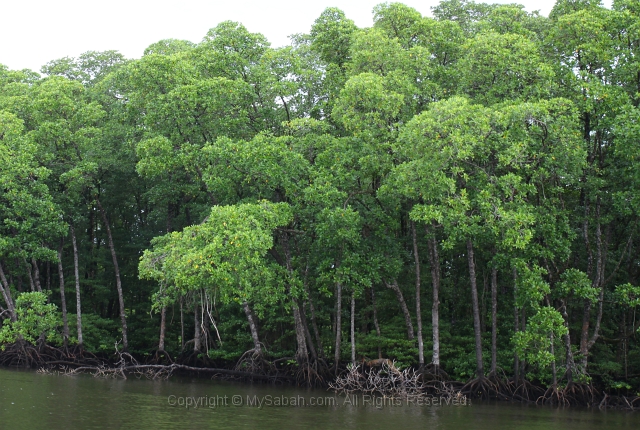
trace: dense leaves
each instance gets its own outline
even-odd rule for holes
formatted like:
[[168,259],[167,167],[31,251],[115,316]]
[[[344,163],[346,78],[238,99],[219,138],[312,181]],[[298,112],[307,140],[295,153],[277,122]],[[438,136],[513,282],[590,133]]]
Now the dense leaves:
[[[149,46],[139,60],[128,60],[112,50],[50,61],[38,73],[0,68],[0,342],[59,340],[58,333],[74,312],[85,319],[70,322],[71,330],[84,328],[84,347],[97,353],[121,339],[135,354],[146,355],[158,349],[176,356],[192,348],[198,356],[232,363],[250,349],[269,359],[295,359],[297,364],[340,368],[342,362],[381,355],[411,366],[431,363],[459,379],[475,376],[497,376],[497,369],[552,385],[579,379],[611,387],[637,387],[640,381],[637,307],[639,303],[640,129],[640,10],[632,0],[615,0],[611,11],[595,0],[559,0],[548,19],[519,6],[445,0],[433,9],[434,19],[400,3],[382,3],[373,9],[374,27],[360,29],[339,9],[329,8],[287,47],[273,49],[265,37],[229,20],[211,29],[199,43],[165,38]],[[58,308],[65,316],[60,329]]]

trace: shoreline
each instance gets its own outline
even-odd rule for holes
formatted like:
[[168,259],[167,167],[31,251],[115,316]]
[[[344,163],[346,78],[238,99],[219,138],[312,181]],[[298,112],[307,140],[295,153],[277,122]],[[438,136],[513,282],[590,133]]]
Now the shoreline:
[[[186,375],[219,380],[237,382],[325,389],[342,396],[357,395],[367,395],[398,399],[411,403],[419,403],[431,398],[447,398],[449,402],[481,401],[515,403],[555,407],[574,407],[586,409],[640,411],[640,396],[612,394],[591,385],[573,382],[564,386],[548,387],[522,379],[516,384],[512,379],[491,377],[477,378],[464,382],[442,377],[443,372],[435,374],[428,367],[422,370],[411,368],[400,371],[392,367],[368,368],[364,366],[341,366],[339,375],[325,373],[321,375],[307,366],[284,364],[279,367],[272,366],[259,372],[240,371],[238,363],[233,369],[227,365],[217,366],[211,361],[199,359],[202,365],[193,365],[192,355],[177,357],[174,362],[166,352],[156,352],[155,357],[146,357],[146,361],[140,361],[127,352],[119,351],[109,357],[71,348],[66,351],[46,345],[39,348],[40,354],[34,346],[12,344],[0,352],[0,367],[15,370],[31,370],[41,373],[63,375],[91,374],[95,377],[126,379],[131,376],[153,380],[166,380],[173,376]],[[362,385],[366,379],[384,380],[387,388],[396,383],[400,374],[406,375],[401,385],[406,386],[408,381],[418,384],[414,390],[401,392]],[[16,349],[27,353],[16,363],[15,359],[7,364],[9,354],[16,356]],[[309,379],[310,372],[315,372],[316,380]],[[30,356],[34,352],[38,353],[36,357]],[[43,357],[53,357],[47,361]],[[358,380],[361,386],[353,383]]]

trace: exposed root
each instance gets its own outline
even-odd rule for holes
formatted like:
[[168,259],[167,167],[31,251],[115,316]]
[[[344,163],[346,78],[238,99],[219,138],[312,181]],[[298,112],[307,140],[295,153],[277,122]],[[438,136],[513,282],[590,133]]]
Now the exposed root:
[[564,397],[568,400],[570,405],[581,405],[594,406],[597,402],[597,394],[592,385],[571,381],[567,385],[563,390]]
[[152,364],[161,364],[166,363],[173,364],[174,362],[171,356],[167,351],[163,350],[156,350],[156,351],[151,361]]
[[363,371],[360,365],[347,365],[347,371],[342,374],[333,382],[328,385],[336,393],[349,395],[355,393],[359,393],[371,395],[376,395],[412,401],[424,399],[434,395],[458,400],[462,404],[467,404],[468,400],[454,385],[441,381],[424,382],[420,371],[413,369],[398,370],[393,362],[391,366],[384,362],[380,368],[373,368]]
[[504,372],[500,370],[485,377],[472,379],[466,383],[451,380],[443,370],[432,365],[419,369],[398,369],[391,360],[371,360],[367,366],[348,365],[333,382],[331,369],[323,359],[292,364],[293,357],[286,357],[268,362],[264,355],[266,349],[246,351],[240,358],[233,369],[216,368],[209,358],[193,351],[174,360],[167,352],[158,350],[146,363],[139,363],[134,356],[119,349],[117,343],[112,358],[101,358],[76,346],[56,348],[39,341],[36,346],[22,341],[7,345],[0,353],[0,366],[36,368],[38,373],[65,375],[88,373],[101,378],[127,378],[166,379],[176,372],[203,373],[226,379],[293,384],[310,387],[328,386],[335,392],[345,394],[359,393],[391,397],[408,400],[423,399],[430,396],[441,396],[466,404],[472,398],[521,401],[554,406],[585,406],[606,409],[640,410],[640,396],[620,396],[596,391],[593,385],[571,381],[565,386],[555,384],[545,389],[524,379],[508,379]]
[[421,376],[424,382],[442,382],[451,380],[449,376],[440,366],[436,366],[431,363],[423,368],[421,371]]
[[326,385],[325,379],[321,374],[322,368],[319,373],[318,365],[317,361],[312,362],[306,361],[299,365],[297,370],[295,374],[295,378],[298,384],[301,385],[311,387],[318,387]]
[[263,352],[260,350],[252,349],[245,352],[240,358],[234,368],[237,371],[247,372],[252,374],[265,375],[270,372],[267,370],[272,370],[273,364],[265,360]]
[[529,381],[523,378],[518,380],[510,379],[507,384],[512,393],[511,395],[514,400],[516,400],[529,403],[537,401],[539,397],[544,395],[545,389],[539,386],[533,384]]
[[462,387],[461,392],[466,395],[472,398],[489,399],[492,393],[498,393],[498,388],[487,378],[483,376],[472,379],[469,381]]
[[560,387],[556,384],[549,387],[543,395],[539,397],[536,401],[537,404],[543,404],[555,406],[570,406],[570,401],[565,395],[564,389]]

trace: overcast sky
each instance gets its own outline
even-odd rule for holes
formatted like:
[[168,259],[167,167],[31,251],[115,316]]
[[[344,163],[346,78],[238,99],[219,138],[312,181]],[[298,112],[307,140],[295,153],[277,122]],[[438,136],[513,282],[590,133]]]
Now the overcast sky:
[[[296,33],[307,33],[314,21],[326,7],[338,7],[360,27],[372,26],[372,9],[381,0],[319,0],[307,2],[288,0],[183,0],[179,1],[163,0],[117,0],[103,1],[81,0],[0,0],[0,63],[12,69],[30,68],[37,71],[48,61],[66,56],[75,57],[86,51],[118,50],[129,58],[138,58],[150,44],[162,39],[175,38],[199,42],[209,29],[226,20],[239,21],[251,31],[264,34],[275,48],[288,44],[288,35]],[[493,0],[494,3],[522,3],[528,11],[538,10],[547,16],[556,0]],[[424,15],[430,16],[430,8],[438,4],[440,0],[406,0],[401,2],[415,8]],[[612,0],[604,0],[605,5],[610,5]]]

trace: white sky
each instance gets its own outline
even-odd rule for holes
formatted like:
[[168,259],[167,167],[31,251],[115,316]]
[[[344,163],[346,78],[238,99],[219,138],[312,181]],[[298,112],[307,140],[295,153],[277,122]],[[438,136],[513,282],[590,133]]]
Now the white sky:
[[[288,44],[288,35],[296,33],[308,33],[314,21],[326,7],[338,7],[360,27],[372,26],[372,8],[383,0],[318,0],[309,2],[288,0],[208,0],[104,0],[0,0],[0,63],[12,69],[28,68],[37,71],[48,61],[66,56],[75,57],[86,51],[118,50],[129,58],[139,58],[147,46],[162,39],[175,38],[199,42],[209,29],[226,20],[240,21],[249,31],[263,33],[275,48]],[[556,1],[552,0],[483,0],[489,3],[523,3],[528,11],[538,10],[547,16]],[[440,0],[405,0],[401,2],[416,9],[424,15],[429,16],[431,7],[438,4]],[[611,5],[611,0],[604,0],[605,5]]]

